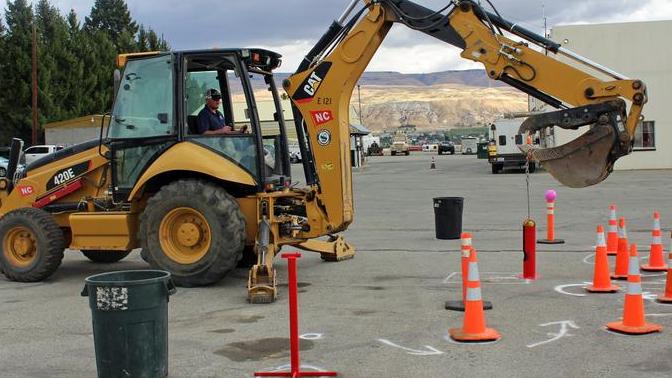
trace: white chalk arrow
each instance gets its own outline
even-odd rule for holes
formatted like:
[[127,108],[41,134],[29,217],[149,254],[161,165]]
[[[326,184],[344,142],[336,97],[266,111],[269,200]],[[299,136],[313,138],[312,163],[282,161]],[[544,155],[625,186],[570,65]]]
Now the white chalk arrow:
[[566,336],[573,336],[569,332],[569,328],[580,329],[573,321],[569,320],[562,320],[564,321],[548,322],[550,323],[540,324],[541,327],[544,327],[554,325],[560,325],[559,332],[555,333],[549,332],[546,334],[553,337],[551,339],[527,345],[528,348],[533,348],[537,346],[552,342]]
[[587,295],[585,294],[577,294],[568,292],[564,290],[565,288],[578,286],[582,287],[586,285],[590,284],[590,282],[583,282],[585,283],[573,284],[559,285],[554,288],[555,291],[562,294],[574,296],[583,297]]
[[423,346],[428,350],[421,350],[413,349],[401,346],[394,343],[386,339],[378,339],[378,341],[384,344],[394,347],[399,348],[407,352],[408,354],[422,356],[433,355],[437,355],[444,354],[444,352],[438,350],[433,347],[427,345]]

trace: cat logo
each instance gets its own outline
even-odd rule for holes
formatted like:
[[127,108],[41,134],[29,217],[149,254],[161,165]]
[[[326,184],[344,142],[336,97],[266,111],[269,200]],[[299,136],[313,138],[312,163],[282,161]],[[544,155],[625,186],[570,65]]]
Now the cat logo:
[[326,76],[332,64],[331,62],[321,62],[301,84],[292,98],[298,103],[304,103],[311,102],[318,90],[322,82]]
[[321,169],[325,171],[330,171],[334,170],[334,164],[330,162],[325,163],[321,164]]

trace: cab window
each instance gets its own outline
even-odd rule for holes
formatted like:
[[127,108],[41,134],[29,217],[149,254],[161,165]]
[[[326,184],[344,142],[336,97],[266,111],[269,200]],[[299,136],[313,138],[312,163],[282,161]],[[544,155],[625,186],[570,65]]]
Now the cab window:
[[[241,73],[234,56],[224,56],[214,57],[210,55],[202,57],[196,56],[187,58],[186,64],[187,70],[185,77],[185,97],[184,101],[186,133],[188,139],[196,143],[201,144],[229,158],[256,177],[258,171],[256,142],[250,122],[246,116],[248,108]],[[197,125],[199,113],[207,111],[205,94],[208,89],[217,89],[221,94],[221,100],[218,110],[222,113],[225,125],[232,126],[234,131],[240,131],[245,124],[248,132],[239,134],[215,134],[203,135],[199,134]],[[240,113],[234,110],[234,103],[243,103],[245,109]]]
[[128,61],[124,69],[113,110],[111,121],[108,131],[108,137],[112,139],[125,139],[155,137],[175,134],[174,124],[173,103],[174,84],[173,79],[173,62],[172,55],[161,55],[163,56]]

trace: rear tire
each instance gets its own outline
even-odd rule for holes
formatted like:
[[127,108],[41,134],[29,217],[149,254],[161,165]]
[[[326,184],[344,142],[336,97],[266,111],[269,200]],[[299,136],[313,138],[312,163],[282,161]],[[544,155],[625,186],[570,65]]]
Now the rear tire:
[[246,236],[245,220],[235,199],[222,188],[207,182],[192,180],[180,180],[165,186],[149,200],[140,220],[139,237],[142,249],[151,267],[171,272],[173,278],[177,285],[189,287],[208,285],[218,282],[230,271],[235,268],[241,258]]
[[529,168],[528,166],[529,172],[530,173],[534,173],[536,171],[536,167],[535,163],[529,163]]
[[9,212],[0,219],[0,239],[2,243],[2,250],[0,254],[0,270],[10,281],[33,282],[41,281],[53,274],[62,262],[65,246],[64,234],[52,216],[48,213],[42,210],[34,208],[21,208]]
[[96,250],[81,250],[82,254],[90,260],[95,263],[100,263],[105,264],[118,262],[130,254],[131,251],[118,251]]
[[491,168],[492,174],[497,174],[501,169],[501,167],[497,164],[491,164]]

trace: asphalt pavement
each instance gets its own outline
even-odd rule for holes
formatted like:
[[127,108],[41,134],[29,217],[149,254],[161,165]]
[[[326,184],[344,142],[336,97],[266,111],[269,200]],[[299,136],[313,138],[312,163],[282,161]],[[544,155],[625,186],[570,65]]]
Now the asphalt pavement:
[[[652,296],[664,290],[665,273],[647,273],[642,277],[647,320],[664,326],[662,333],[640,336],[626,336],[605,331],[604,324],[621,318],[625,294],[587,294],[582,287],[592,279],[595,226],[607,224],[609,203],[618,205],[618,216],[626,216],[629,240],[638,244],[641,257],[647,259],[653,210],[660,210],[665,252],[669,251],[672,220],[672,176],[669,171],[619,171],[597,186],[580,189],[564,188],[542,170],[529,176],[530,216],[538,222],[538,238],[545,237],[545,189],[556,189],[556,237],[567,241],[559,245],[537,245],[538,280],[528,281],[516,277],[522,270],[522,222],[528,215],[526,175],[516,170],[493,176],[487,163],[472,156],[413,153],[409,156],[371,157],[365,166],[354,171],[355,220],[344,236],[357,248],[355,259],[336,263],[322,261],[318,254],[305,252],[298,262],[302,370],[334,370],[342,377],[542,377],[599,377],[668,376],[672,370],[672,306],[657,304]],[[250,305],[246,301],[247,270],[239,269],[215,286],[201,288],[179,288],[169,301],[169,371],[171,377],[252,377],[252,372],[286,369],[289,363],[287,275],[285,260],[276,259],[280,292],[277,302],[267,305]],[[76,251],[67,251],[63,264],[53,276],[41,283],[16,283],[0,277],[0,377],[96,377],[95,353],[88,299],[80,296],[85,277],[103,271],[147,268],[137,252],[113,266],[93,264]],[[463,313],[444,310],[444,302],[461,297],[459,241],[435,239],[433,197],[464,196],[463,230],[473,233],[473,244],[478,252],[483,297],[495,307],[485,313],[487,324],[502,333],[501,341],[485,344],[459,344],[449,340],[448,329],[461,326]],[[430,169],[431,157],[436,158],[436,169]],[[292,167],[301,175],[298,164]]]

